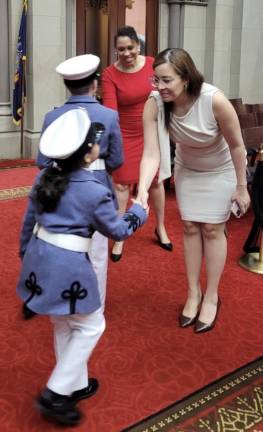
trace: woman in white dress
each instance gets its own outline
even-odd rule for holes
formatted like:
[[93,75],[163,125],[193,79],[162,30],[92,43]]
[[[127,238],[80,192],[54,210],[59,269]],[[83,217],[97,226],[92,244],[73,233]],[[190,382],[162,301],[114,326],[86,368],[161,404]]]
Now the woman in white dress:
[[[188,286],[187,299],[179,319],[182,328],[195,323],[195,332],[199,333],[213,329],[220,304],[218,293],[218,287],[225,263],[227,250],[225,231],[225,224],[229,217],[233,203],[238,206],[241,215],[245,213],[249,206],[250,200],[247,190],[246,173],[246,153],[237,116],[231,104],[219,89],[204,82],[203,76],[196,68],[190,55],[184,49],[168,49],[161,52],[156,58],[153,65],[154,70],[153,83],[158,91],[153,91],[145,105],[144,118],[145,143],[143,156],[141,162],[138,198],[146,205],[149,187],[159,167],[159,180],[169,175],[170,159],[168,132],[176,145],[175,171],[176,196],[184,228],[184,252]],[[200,273],[203,257],[206,263],[207,287],[203,294],[200,284]]]

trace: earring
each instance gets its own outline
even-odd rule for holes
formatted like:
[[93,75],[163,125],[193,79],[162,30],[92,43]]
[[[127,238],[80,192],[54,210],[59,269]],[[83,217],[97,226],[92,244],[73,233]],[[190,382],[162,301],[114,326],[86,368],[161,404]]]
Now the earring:
[[184,90],[187,91],[188,85],[188,84],[186,81],[184,84]]

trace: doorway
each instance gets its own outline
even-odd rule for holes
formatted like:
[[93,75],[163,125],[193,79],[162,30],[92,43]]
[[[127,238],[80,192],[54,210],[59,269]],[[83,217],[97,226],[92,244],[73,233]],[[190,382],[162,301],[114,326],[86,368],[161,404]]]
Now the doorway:
[[141,42],[141,49],[146,55],[155,56],[157,52],[158,40],[158,24],[159,0],[76,0],[76,49],[77,55],[88,53],[92,53],[101,57],[101,70],[116,60],[114,45],[114,37],[118,28],[126,24],[134,27],[140,38]]

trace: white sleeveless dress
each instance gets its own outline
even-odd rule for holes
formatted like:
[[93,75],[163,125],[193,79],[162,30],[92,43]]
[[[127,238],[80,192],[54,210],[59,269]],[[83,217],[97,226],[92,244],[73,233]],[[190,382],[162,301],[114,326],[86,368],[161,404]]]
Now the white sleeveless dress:
[[230,215],[231,197],[236,187],[236,175],[228,145],[222,134],[214,117],[212,106],[212,98],[215,92],[219,91],[216,87],[203,82],[200,95],[187,114],[182,117],[172,115],[170,126],[170,137],[176,144],[175,169],[175,183],[177,200],[182,220],[207,223],[221,223],[227,221]]

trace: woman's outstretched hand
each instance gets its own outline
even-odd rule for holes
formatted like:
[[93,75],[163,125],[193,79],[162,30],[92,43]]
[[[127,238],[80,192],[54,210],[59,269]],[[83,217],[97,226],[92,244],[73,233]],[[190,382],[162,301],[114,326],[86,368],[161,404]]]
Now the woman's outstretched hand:
[[144,191],[139,191],[137,197],[134,199],[132,199],[132,202],[140,205],[146,210],[147,214],[149,213],[149,209],[148,200],[149,195],[147,191],[146,190]]

